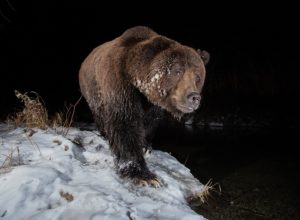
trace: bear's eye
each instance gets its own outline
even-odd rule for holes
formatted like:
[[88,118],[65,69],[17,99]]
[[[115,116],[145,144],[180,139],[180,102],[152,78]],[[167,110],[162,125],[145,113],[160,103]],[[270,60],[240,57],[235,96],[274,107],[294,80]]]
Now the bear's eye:
[[174,74],[179,75],[181,72],[181,70],[176,70],[175,69]]
[[175,64],[171,69],[172,74],[179,75],[182,73],[182,69],[180,65],[179,64]]

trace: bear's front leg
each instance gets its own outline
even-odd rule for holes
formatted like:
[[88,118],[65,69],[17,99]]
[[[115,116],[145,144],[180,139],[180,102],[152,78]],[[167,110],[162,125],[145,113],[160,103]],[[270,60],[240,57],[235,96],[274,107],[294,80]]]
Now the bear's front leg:
[[149,170],[144,159],[143,154],[144,154],[143,149],[144,147],[148,146],[145,136],[145,131],[142,120],[141,116],[141,112],[124,111],[124,104],[123,106],[123,111],[119,112],[114,111],[110,111],[109,121],[106,122],[106,137],[110,143],[111,149],[115,157],[115,162],[118,174],[123,178],[127,178],[131,180],[134,184],[139,185],[145,186],[150,185],[150,186],[159,187],[160,183],[156,175]]
[[148,168],[145,162],[144,158],[140,161],[131,160],[123,161],[124,162],[119,161],[117,164],[117,170],[121,177],[128,178],[133,181],[134,184],[141,186],[145,186],[149,185],[154,187],[158,187],[160,186],[160,182],[155,174],[152,173]]

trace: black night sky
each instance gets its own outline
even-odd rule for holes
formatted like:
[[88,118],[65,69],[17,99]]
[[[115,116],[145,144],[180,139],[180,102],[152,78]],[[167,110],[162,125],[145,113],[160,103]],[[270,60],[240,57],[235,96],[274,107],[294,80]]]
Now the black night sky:
[[[299,75],[298,34],[299,24],[295,6],[282,3],[273,3],[265,7],[255,2],[226,5],[220,5],[204,6],[203,2],[173,1],[168,6],[152,1],[141,1],[137,3],[122,3],[114,2],[107,4],[102,1],[37,1],[28,5],[23,1],[9,0],[0,2],[0,71],[1,75],[0,98],[0,113],[2,120],[19,105],[14,93],[15,88],[21,92],[34,91],[42,96],[50,113],[63,109],[65,103],[75,103],[80,96],[78,80],[78,73],[81,63],[93,48],[120,35],[128,28],[138,25],[148,26],[158,33],[166,36],[188,46],[207,50],[212,57],[207,67],[207,79],[205,83],[203,104],[199,112],[199,118],[225,120],[229,125],[253,124],[269,135],[260,142],[258,137],[247,136],[248,139],[233,139],[234,146],[231,150],[238,153],[238,157],[243,158],[243,152],[238,147],[255,146],[253,150],[260,149],[259,153],[251,155],[258,159],[260,153],[265,154],[269,152],[296,151],[297,144],[294,144],[296,131],[299,126]],[[212,168],[206,170],[208,176],[198,175],[204,179],[214,175],[219,182],[232,167],[217,172]],[[208,133],[208,140],[203,141],[204,145],[212,138],[214,142],[230,148],[229,139]],[[89,109],[83,100],[77,110],[76,120],[87,120],[86,113]],[[212,159],[214,165],[226,166],[228,162],[220,156]],[[240,163],[229,162],[234,166],[242,166],[249,158]],[[196,160],[191,157],[190,162],[191,168]],[[159,136],[163,139],[172,138],[174,136]],[[213,149],[207,153],[213,155]],[[296,163],[290,165],[295,169]]]

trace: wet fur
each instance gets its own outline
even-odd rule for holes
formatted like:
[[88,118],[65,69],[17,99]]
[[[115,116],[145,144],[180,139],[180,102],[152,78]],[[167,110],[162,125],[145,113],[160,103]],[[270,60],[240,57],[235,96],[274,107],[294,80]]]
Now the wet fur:
[[[204,66],[197,52],[174,41],[158,34],[146,27],[136,27],[130,29],[125,32],[121,36],[94,49],[82,64],[79,76],[81,91],[87,102],[93,114],[96,123],[101,134],[106,137],[110,144],[112,152],[115,156],[115,161],[118,173],[123,177],[127,177],[135,181],[142,180],[152,180],[156,178],[154,174],[150,172],[146,165],[143,155],[143,148],[151,148],[150,143],[153,132],[158,125],[160,119],[164,117],[165,111],[169,112],[179,118],[184,114],[174,107],[174,100],[170,98],[173,90],[183,76],[181,75],[168,77],[159,72],[167,71],[168,63],[173,64],[175,61],[184,64],[189,57],[186,53],[191,53],[192,59],[196,59],[195,63]],[[184,81],[194,79],[188,78]]]

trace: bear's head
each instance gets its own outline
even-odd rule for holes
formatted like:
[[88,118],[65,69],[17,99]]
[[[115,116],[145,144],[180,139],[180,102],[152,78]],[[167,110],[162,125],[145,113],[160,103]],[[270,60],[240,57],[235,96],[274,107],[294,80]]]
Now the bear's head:
[[[178,118],[187,113],[191,113],[199,108],[201,99],[201,92],[204,84],[206,72],[205,67],[209,60],[209,54],[205,51],[195,50],[189,47],[180,44],[174,41],[168,39],[162,44],[160,39],[159,49],[156,51],[150,48],[150,56],[148,51],[142,60],[149,59],[146,63],[148,67],[146,74],[135,74],[134,81],[134,85],[147,97],[150,102],[163,108]],[[149,44],[153,47],[153,41]],[[157,48],[156,44],[153,49]]]

